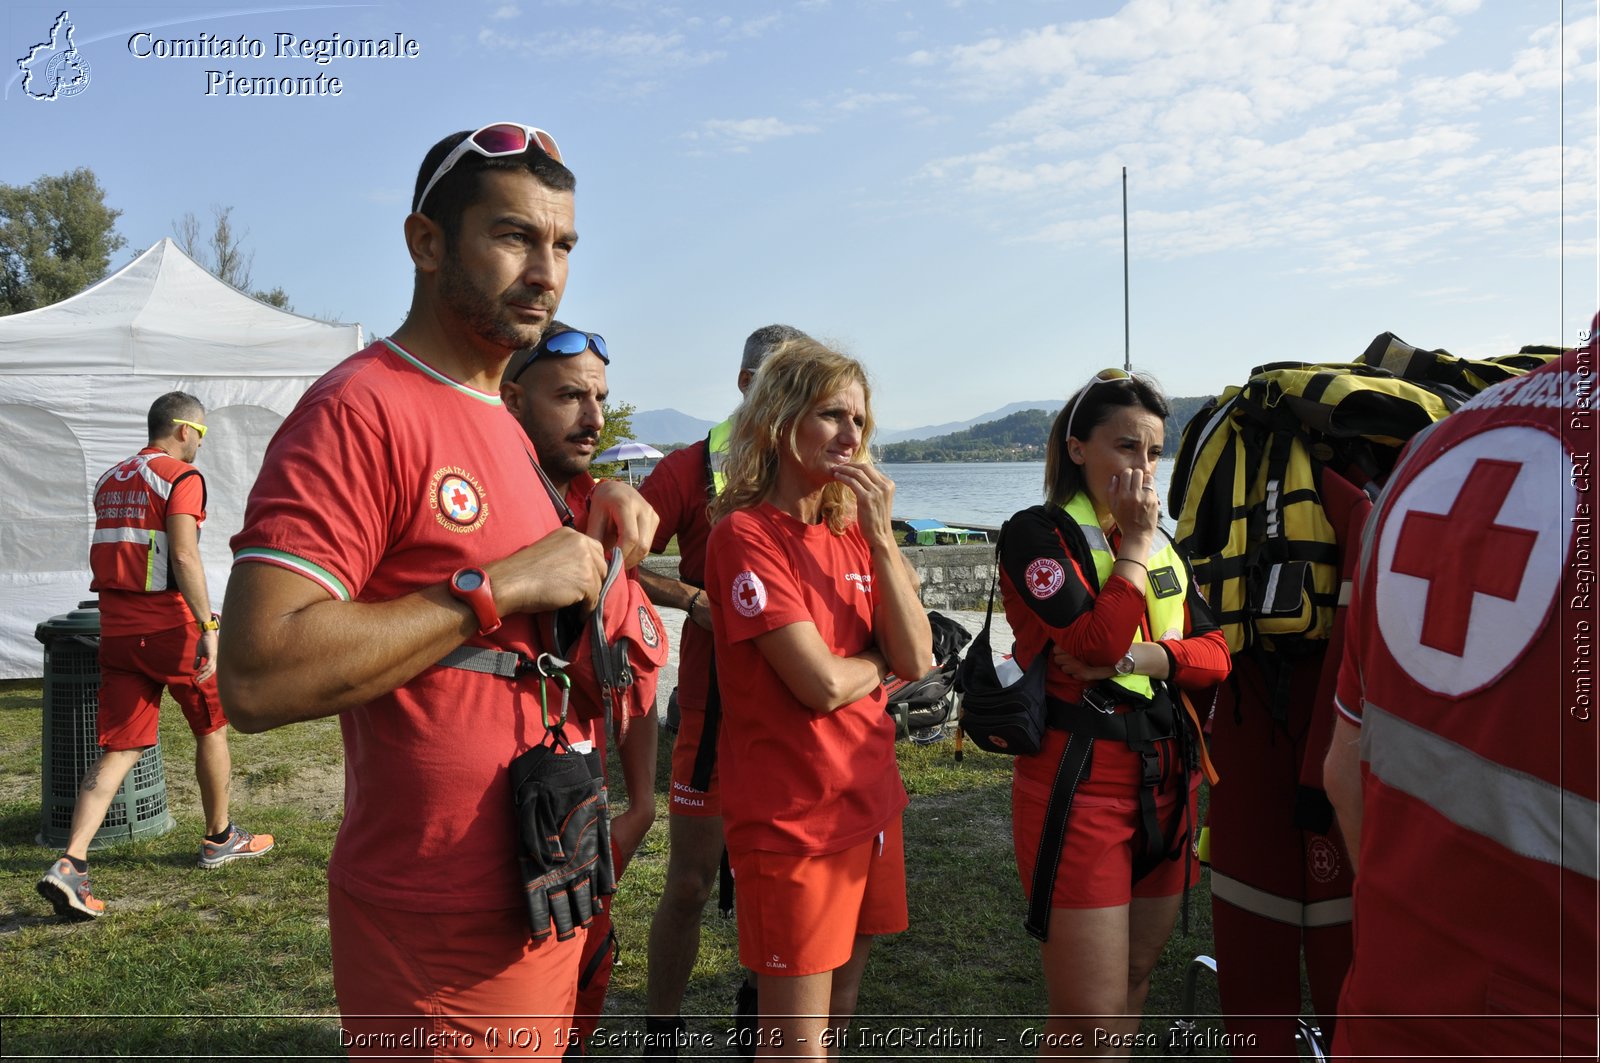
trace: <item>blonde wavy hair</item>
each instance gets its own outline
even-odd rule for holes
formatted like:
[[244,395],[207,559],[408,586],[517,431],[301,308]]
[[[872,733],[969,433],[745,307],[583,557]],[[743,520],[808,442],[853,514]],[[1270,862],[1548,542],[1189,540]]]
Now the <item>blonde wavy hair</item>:
[[[725,487],[707,509],[713,523],[735,511],[757,507],[774,488],[783,454],[797,456],[796,436],[799,422],[817,403],[854,383],[861,386],[866,414],[859,449],[853,461],[871,464],[869,445],[874,428],[870,386],[865,369],[859,362],[807,336],[785,341],[763,361],[748,392],[732,418],[730,448],[723,468]],[[854,517],[854,496],[846,484],[835,482],[823,488],[821,515],[835,534],[841,534]]]

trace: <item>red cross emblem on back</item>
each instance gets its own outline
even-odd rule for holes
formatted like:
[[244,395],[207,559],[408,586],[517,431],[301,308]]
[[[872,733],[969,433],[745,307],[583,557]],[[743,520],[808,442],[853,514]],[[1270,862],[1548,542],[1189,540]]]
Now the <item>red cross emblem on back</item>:
[[1428,585],[1420,643],[1457,657],[1464,654],[1475,594],[1483,594],[1506,600],[1516,600],[1538,536],[1534,530],[1495,523],[1524,466],[1520,463],[1481,458],[1474,463],[1448,513],[1442,514],[1413,510],[1405,515],[1391,564],[1394,572],[1423,579]]

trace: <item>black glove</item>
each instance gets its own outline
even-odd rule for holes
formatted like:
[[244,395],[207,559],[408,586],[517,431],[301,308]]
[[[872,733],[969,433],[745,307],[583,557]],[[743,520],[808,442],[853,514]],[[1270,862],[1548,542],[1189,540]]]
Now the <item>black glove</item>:
[[580,753],[540,745],[520,755],[511,765],[512,790],[520,835],[519,858],[533,936],[539,940],[549,935],[553,919],[559,940],[571,938],[577,927],[587,926],[599,909],[598,900],[615,892],[607,795],[597,752]]

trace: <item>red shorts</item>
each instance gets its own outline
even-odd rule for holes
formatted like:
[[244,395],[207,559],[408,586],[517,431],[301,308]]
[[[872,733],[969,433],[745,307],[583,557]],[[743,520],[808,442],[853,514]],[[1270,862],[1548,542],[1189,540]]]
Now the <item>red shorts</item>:
[[227,724],[214,675],[201,684],[194,681],[195,657],[201,635],[195,625],[189,624],[150,634],[101,636],[99,656],[101,678],[98,715],[98,743],[107,750],[131,750],[151,746],[157,743],[159,711],[163,688],[169,689],[197,738],[216,731]]
[[729,854],[736,883],[740,963],[761,975],[795,977],[837,970],[850,958],[856,936],[900,933],[909,927],[901,814],[897,814],[880,834],[844,851],[818,856],[756,851]]
[[[1144,846],[1137,797],[1111,798],[1086,795],[1087,781],[1075,798],[1068,817],[1067,833],[1052,895],[1051,908],[1086,909],[1127,905],[1132,898],[1170,897],[1182,893],[1187,862],[1190,883],[1199,881],[1199,863],[1185,839],[1183,857],[1162,861],[1136,884],[1133,879],[1134,856]],[[1030,788],[1013,785],[1013,836],[1018,869],[1025,894],[1031,892],[1047,801]],[[1175,829],[1186,806],[1175,789],[1158,796],[1158,816],[1166,838]],[[1189,824],[1195,824],[1199,778],[1196,774],[1188,791]]]
[[673,748],[669,810],[671,814],[704,817],[722,816],[717,771],[713,764],[707,789],[703,791],[694,789],[691,783],[706,719],[705,708],[685,706],[680,698],[679,707],[680,724]]
[[335,992],[342,1015],[340,1041],[351,1056],[470,1057],[560,1059],[570,1042],[579,960],[587,938],[584,931],[563,942],[551,936],[534,943],[525,909],[459,913],[401,911],[367,904],[330,882],[329,915]]

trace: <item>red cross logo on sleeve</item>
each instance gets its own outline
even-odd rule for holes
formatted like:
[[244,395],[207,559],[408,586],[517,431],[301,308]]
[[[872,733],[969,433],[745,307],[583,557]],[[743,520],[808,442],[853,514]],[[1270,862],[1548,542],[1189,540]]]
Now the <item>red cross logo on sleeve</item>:
[[1428,585],[1420,643],[1459,657],[1464,653],[1475,594],[1515,601],[1539,534],[1533,530],[1495,522],[1523,467],[1520,463],[1481,458],[1474,463],[1448,513],[1442,514],[1413,510],[1405,515],[1391,564],[1394,572],[1423,579]]
[[744,617],[753,617],[762,612],[766,604],[767,596],[763,583],[755,573],[747,570],[738,574],[733,580],[732,593],[734,607]]
[[1053,596],[1065,584],[1065,574],[1063,566],[1054,558],[1045,557],[1036,559],[1029,564],[1025,573],[1025,580],[1028,591],[1036,600],[1044,600]]

